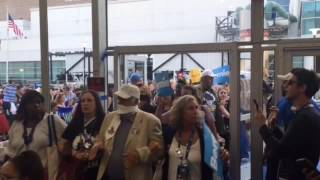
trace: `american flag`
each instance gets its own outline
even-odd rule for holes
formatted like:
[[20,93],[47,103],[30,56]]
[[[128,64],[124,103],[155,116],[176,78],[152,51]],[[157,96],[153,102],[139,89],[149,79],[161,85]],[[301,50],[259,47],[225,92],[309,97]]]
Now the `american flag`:
[[15,34],[18,38],[23,38],[24,36],[23,32],[22,32],[14,21],[11,15],[9,13],[8,16],[8,27],[9,29],[12,28]]

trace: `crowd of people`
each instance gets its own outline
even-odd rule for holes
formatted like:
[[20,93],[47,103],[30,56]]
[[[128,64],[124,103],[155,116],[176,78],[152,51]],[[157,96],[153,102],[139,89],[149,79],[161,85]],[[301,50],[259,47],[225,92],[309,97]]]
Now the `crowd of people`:
[[[113,93],[108,99],[108,106],[104,108],[101,103],[99,95],[95,91],[75,89],[65,85],[62,89],[51,89],[51,111],[44,109],[44,98],[38,91],[29,89],[22,93],[18,101],[9,105],[18,107],[17,109],[5,107],[3,97],[0,101],[0,133],[8,136],[8,146],[0,173],[0,178],[7,179],[13,178],[31,180],[64,180],[68,179],[91,180],[188,180],[229,179],[230,117],[230,108],[232,101],[229,96],[230,90],[228,86],[213,87],[214,76],[211,70],[204,70],[199,84],[189,84],[184,81],[179,80],[177,85],[171,85],[172,94],[164,96],[157,93],[159,89],[152,82],[144,83],[141,76],[135,72],[131,75],[129,84],[122,85],[118,91]],[[317,140],[320,136],[320,118],[318,106],[310,99],[319,89],[319,77],[312,71],[301,69],[293,69],[289,74],[279,77],[283,82],[283,97],[277,106],[270,109],[267,117],[262,113],[263,109],[256,105],[255,120],[261,123],[260,134],[266,144],[264,161],[267,167],[266,180],[274,180],[280,178],[298,180],[319,178],[315,167],[319,160],[320,144]],[[241,160],[250,158],[248,133],[246,123],[241,123],[240,137],[241,147]],[[70,108],[70,121],[58,111],[65,108]],[[295,161],[303,159],[310,164],[300,167],[301,163]]]

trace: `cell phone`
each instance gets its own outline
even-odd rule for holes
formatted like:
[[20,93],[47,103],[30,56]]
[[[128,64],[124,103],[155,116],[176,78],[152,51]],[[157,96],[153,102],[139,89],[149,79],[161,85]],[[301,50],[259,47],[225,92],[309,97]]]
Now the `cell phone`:
[[253,99],[253,101],[256,107],[256,110],[259,110],[259,104],[258,104],[256,99]]
[[296,165],[300,170],[301,168],[301,171],[306,168],[308,171],[314,171],[318,173],[317,169],[316,168],[312,163],[311,161],[305,158],[300,158],[302,159],[297,159],[296,161]]

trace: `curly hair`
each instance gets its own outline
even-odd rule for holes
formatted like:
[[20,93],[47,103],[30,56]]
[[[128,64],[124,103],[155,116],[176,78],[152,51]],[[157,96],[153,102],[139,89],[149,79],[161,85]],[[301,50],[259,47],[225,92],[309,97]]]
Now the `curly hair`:
[[[197,100],[194,96],[188,95],[184,95],[186,96],[179,97],[174,103],[170,111],[170,125],[177,129],[181,129],[183,126],[183,118],[184,110],[185,112],[187,106],[190,102],[194,102],[195,104],[199,105],[198,101]],[[200,128],[201,126],[201,124],[204,118],[204,113],[199,109],[198,108],[197,115],[197,123]]]

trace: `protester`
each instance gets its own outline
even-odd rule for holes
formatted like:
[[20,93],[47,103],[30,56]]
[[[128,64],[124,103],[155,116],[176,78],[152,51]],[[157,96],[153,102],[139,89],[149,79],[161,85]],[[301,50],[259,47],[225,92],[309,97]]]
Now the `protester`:
[[[291,108],[292,108],[293,104],[286,98],[286,90],[288,86],[289,79],[294,75],[290,72],[285,75],[279,75],[277,76],[279,80],[282,80],[281,90],[282,92],[282,97],[279,102],[277,108],[278,106],[279,112],[277,118],[276,124],[279,126],[284,128],[284,130],[287,130],[288,127],[292,119],[293,119],[294,113]],[[315,110],[319,112],[320,112],[320,109],[316,103],[312,100],[311,101],[312,105],[313,104]]]
[[44,180],[45,176],[44,169],[42,165],[41,160],[37,153],[29,150],[30,151],[25,151],[9,160],[1,167],[0,172],[0,179],[3,180],[8,180],[12,179],[21,180]]
[[156,110],[156,107],[152,106],[151,103],[151,93],[147,86],[143,86],[139,88],[140,90],[140,97],[139,108],[144,111],[150,113],[154,114]]
[[162,124],[167,124],[169,119],[168,115],[167,117],[169,111],[172,106],[172,104],[174,100],[174,95],[170,95],[168,96],[159,96],[157,97],[157,101],[156,106],[157,106],[156,110],[155,115],[161,120]]
[[118,92],[115,93],[118,99],[118,110],[109,113],[104,121],[100,131],[100,141],[97,140],[89,156],[94,157],[99,150],[104,150],[103,158],[101,160],[97,180],[124,180],[152,180],[152,162],[155,162],[161,154],[162,142],[162,130],[160,120],[153,115],[139,110],[138,105],[140,94],[139,89],[133,85],[123,85]]
[[[77,177],[72,178],[87,180],[96,179],[99,163],[99,159],[95,159],[91,161],[88,160],[89,156],[89,152],[94,143],[94,137],[99,133],[101,125],[103,121],[105,114],[98,95],[96,92],[90,90],[86,91],[81,95],[79,104],[78,104],[74,115],[69,125],[66,129],[62,136],[65,141],[63,146],[61,150],[63,153],[66,161],[67,161],[74,166],[81,165],[77,170]],[[73,159],[67,159],[71,156],[81,162],[72,162]],[[68,169],[64,169],[67,174]]]
[[58,93],[58,95],[57,93],[54,101],[57,105],[59,107],[65,107],[65,103],[66,99],[65,101],[65,95],[62,93]]
[[257,109],[256,120],[262,124],[263,124],[260,128],[260,134],[266,144],[270,149],[267,155],[268,160],[280,163],[273,163],[273,165],[278,167],[271,167],[267,173],[266,179],[275,179],[282,178],[296,180],[303,180],[305,178],[301,171],[295,165],[295,161],[300,158],[305,158],[310,159],[314,167],[318,163],[320,150],[320,143],[318,140],[320,137],[320,117],[319,113],[315,111],[310,99],[319,89],[319,79],[315,72],[300,68],[296,68],[291,71],[292,75],[288,82],[286,98],[293,103],[295,113],[287,130],[284,134],[283,134],[273,121],[277,118],[266,119],[260,109]]
[[230,117],[229,108],[230,104],[229,100],[229,95],[227,89],[223,88],[220,88],[218,91],[218,95],[219,101],[220,103],[218,107],[220,111],[219,118],[218,117],[216,123],[218,131],[218,132],[225,140],[225,148],[229,150],[230,142],[230,131],[229,124]]
[[189,95],[185,95],[176,100],[172,108],[171,112],[170,125],[164,125],[165,155],[165,160],[163,166],[162,180],[170,179],[193,179],[191,180],[212,179],[216,176],[213,169],[205,163],[204,156],[204,149],[205,143],[203,134],[203,130],[201,127],[203,123],[202,121],[204,116],[199,109],[199,105],[195,97]]
[[51,111],[53,114],[57,114],[58,110],[58,104],[55,102],[51,102],[50,107],[51,107]]
[[3,101],[1,100],[0,100],[0,135],[6,135],[8,133],[10,126],[7,118],[4,111],[3,105]]
[[[197,97],[199,97],[201,102],[201,104],[206,103],[207,103],[212,111],[214,111],[216,107],[216,103],[218,99],[216,95],[216,94],[212,88],[213,85],[214,75],[212,71],[213,70],[208,69],[204,71],[201,76],[200,84],[194,86],[196,90],[197,94]],[[208,97],[210,98],[207,98]]]
[[[216,128],[215,122],[215,118],[214,117],[206,105],[200,105],[200,109],[204,114],[204,119],[210,129],[215,136],[218,140],[219,141],[224,141],[220,135],[219,134]],[[194,87],[189,85],[184,85],[181,91],[181,94],[182,96],[187,95],[191,95],[196,98],[199,104],[200,104],[200,98],[197,97],[196,91]]]
[[73,92],[72,91],[70,86],[66,85],[65,85],[63,89],[65,97],[65,106],[68,107],[72,107],[76,102],[77,97],[75,93]]
[[140,74],[138,73],[132,73],[130,76],[130,82],[131,84],[136,86],[139,87],[143,86],[143,80]]
[[49,145],[49,138],[53,136],[52,134],[56,134],[57,142],[58,143],[60,142],[62,134],[66,126],[63,120],[61,120],[57,115],[52,116],[53,120],[53,124],[55,131],[51,134],[50,132],[54,131],[53,128],[49,130],[48,122],[50,118],[46,112],[44,106],[44,97],[38,92],[33,90],[29,90],[22,96],[20,105],[17,111],[17,120],[13,122],[9,132],[9,142],[7,156],[12,157],[17,155],[26,150],[32,150],[36,152],[39,156],[44,167],[49,174],[54,167],[49,167],[49,164],[54,165],[53,163],[58,163],[60,159],[48,160],[50,159],[47,153],[47,149]]

